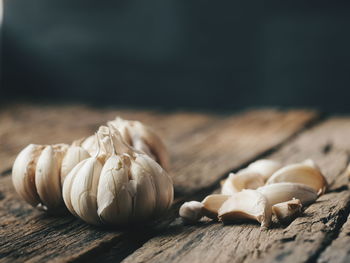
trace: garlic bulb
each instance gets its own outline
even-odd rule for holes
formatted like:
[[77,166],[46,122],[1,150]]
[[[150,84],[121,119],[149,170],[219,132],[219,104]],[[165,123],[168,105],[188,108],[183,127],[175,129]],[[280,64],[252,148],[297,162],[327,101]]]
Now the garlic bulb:
[[124,140],[118,130],[110,124],[109,127],[101,126],[95,138],[98,148],[94,156],[86,159],[79,163],[67,176],[63,185],[63,199],[68,209],[75,215],[88,223],[96,225],[104,224],[115,225],[120,225],[148,220],[158,216],[165,212],[171,206],[173,199],[173,186],[171,178],[160,165],[146,154],[136,150],[128,145]]
[[30,144],[20,152],[14,163],[12,171],[12,178],[15,189],[22,198],[34,207],[38,207],[56,214],[61,211],[63,206],[61,191],[61,165],[63,157],[68,149],[68,145],[64,144],[48,145],[40,145]]
[[[149,127],[138,121],[125,120],[121,118],[117,117],[116,119],[107,123],[107,125],[112,127],[117,130],[118,130],[125,142],[137,150],[145,153],[160,164],[164,169],[169,170],[169,157],[165,146],[160,137]],[[98,149],[98,145],[95,136],[91,136],[82,141],[82,147],[88,151],[92,155],[96,154]]]

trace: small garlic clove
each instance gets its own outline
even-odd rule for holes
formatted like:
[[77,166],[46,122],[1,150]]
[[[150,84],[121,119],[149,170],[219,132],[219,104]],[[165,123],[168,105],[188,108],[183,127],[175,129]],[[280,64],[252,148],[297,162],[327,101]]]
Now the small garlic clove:
[[191,202],[186,202],[181,206],[179,210],[179,214],[185,222],[190,223],[194,223],[200,220],[203,216],[202,212],[203,206],[204,205],[200,202],[196,201],[189,201]]
[[63,185],[64,180],[70,171],[79,163],[83,160],[84,160],[90,157],[89,153],[83,148],[79,146],[72,146],[70,147],[69,147],[62,161],[61,170],[61,184]]
[[222,205],[230,196],[230,195],[217,194],[213,194],[208,196],[202,201],[203,206],[202,213],[206,216],[213,219],[217,219],[218,213],[219,210]]
[[91,156],[94,156],[96,153],[98,149],[97,143],[96,141],[96,137],[97,136],[93,135],[88,137],[81,143],[81,147],[87,151]]
[[100,161],[95,157],[91,157],[83,161],[84,162],[80,169],[78,170],[72,183],[71,190],[71,194],[70,198],[72,206],[75,212],[80,218],[88,223],[96,225],[102,224],[100,220],[97,213],[97,190],[100,174],[102,169],[102,165]]
[[323,194],[327,187],[327,181],[318,168],[314,168],[317,166],[314,164],[310,162],[312,161],[307,160],[307,163],[301,163],[288,165],[275,172],[269,179],[265,184],[271,184],[283,182],[299,183],[304,184],[316,190],[319,194]]
[[98,185],[97,196],[98,214],[102,221],[105,223],[113,225],[122,225],[127,223],[132,214],[132,198],[127,188],[127,185],[129,181],[128,171],[129,167],[124,163],[123,159],[118,156],[114,155],[107,160],[102,169]]
[[50,145],[45,147],[38,159],[35,172],[35,183],[38,194],[40,196],[41,202],[47,209],[53,211],[51,212],[56,212],[56,209],[62,205],[61,183],[60,180],[60,158],[55,151],[53,146]]
[[264,179],[264,181],[268,180],[268,179],[271,175],[282,167],[282,165],[280,162],[272,160],[264,159],[260,159],[262,160],[258,160],[250,164],[245,170],[247,170],[251,172],[260,173]]
[[302,207],[301,201],[298,199],[294,199],[281,203],[276,204],[272,206],[272,210],[273,214],[275,214],[279,222],[283,224],[287,224],[294,220],[298,215],[300,215]]
[[230,173],[228,177],[225,181],[222,186],[221,193],[225,195],[229,195],[238,192],[242,191],[244,189],[256,189],[259,187],[264,185],[264,180],[261,174],[247,170],[242,170],[242,171],[236,174],[232,173]]
[[307,205],[315,202],[318,196],[316,191],[312,188],[304,184],[296,183],[285,182],[281,183],[277,183],[266,185],[257,189],[257,191],[263,194],[268,200],[271,205],[273,205],[291,200],[294,198],[300,200],[303,205]]
[[12,170],[12,179],[15,189],[20,196],[27,202],[33,206],[36,207],[41,201],[36,189],[35,182],[35,169],[37,161],[44,147],[44,146],[40,145],[30,144],[20,152],[15,161]]
[[271,220],[272,213],[271,209],[271,205],[269,204],[268,200],[264,195],[259,192],[255,190],[244,190],[230,196],[222,205],[219,210],[218,216],[219,220],[224,222],[237,221],[241,221],[245,219],[255,220],[261,223],[261,227],[269,227]]
[[134,205],[133,210],[133,215],[134,221],[139,221],[149,219],[153,215],[156,205],[156,188],[154,180],[151,174],[144,167],[140,158],[144,158],[142,154],[138,154],[135,160],[131,160],[130,174],[132,183],[135,188],[135,195],[133,201]]

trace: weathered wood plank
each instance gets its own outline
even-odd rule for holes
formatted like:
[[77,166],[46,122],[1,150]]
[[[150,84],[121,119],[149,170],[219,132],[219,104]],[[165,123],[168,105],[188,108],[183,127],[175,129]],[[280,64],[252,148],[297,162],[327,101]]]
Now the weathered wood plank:
[[[20,150],[30,143],[46,144],[59,143],[69,143],[73,140],[93,134],[99,125],[105,124],[109,120],[111,120],[118,116],[126,119],[139,120],[154,127],[160,135],[167,134],[166,138],[171,141],[175,140],[177,135],[183,136],[206,125],[211,121],[219,119],[218,116],[193,113],[185,113],[181,112],[166,114],[162,114],[150,111],[140,111],[105,109],[97,109],[81,106],[48,106],[16,105],[0,110],[0,173],[10,169],[16,156]],[[174,129],[173,126],[179,126],[179,129]]]
[[348,181],[343,172],[349,160],[350,141],[347,139],[350,132],[350,119],[339,118],[327,121],[300,135],[278,151],[268,157],[287,163],[301,161],[307,158],[312,158],[319,164],[331,185],[331,191],[322,197],[315,203],[307,208],[303,217],[298,218],[285,228],[275,223],[271,229],[262,231],[257,224],[222,225],[214,222],[203,222],[193,226],[184,226],[178,218],[162,233],[151,239],[127,258],[123,262],[205,262],[304,262],[316,260],[328,241],[340,227],[349,213],[350,193],[346,189]]
[[350,215],[346,220],[345,224],[344,224],[340,230],[340,233],[336,232],[335,235],[340,235],[335,239],[333,241],[329,239],[329,243],[331,243],[320,256],[317,262],[322,263],[334,262],[335,263],[346,263],[350,262],[350,251],[349,247],[350,239]]
[[[239,166],[260,154],[278,145],[301,129],[316,116],[313,112],[294,111],[286,112],[268,110],[264,111],[255,111],[236,116],[216,119],[211,119],[206,125],[204,121],[196,127],[196,135],[192,136],[192,118],[187,119],[176,114],[164,115],[159,126],[170,145],[170,152],[174,162],[174,167],[173,171],[175,186],[185,192],[203,189],[218,181],[223,175],[223,173]],[[0,231],[0,262],[8,262],[29,260],[33,261],[46,262],[51,260],[62,261],[86,258],[86,255],[106,249],[128,237],[129,232],[118,232],[89,226],[70,216],[53,218],[33,209],[22,201],[14,192],[9,175],[0,178],[0,190],[2,198],[0,202],[0,216],[1,220]],[[208,175],[210,179],[196,185],[192,183],[192,177],[199,179],[193,172],[201,170],[203,178]],[[257,136],[256,131],[260,131],[260,140],[248,139]],[[221,154],[230,154],[231,158],[222,158]],[[186,180],[189,184],[190,190],[186,190],[185,179],[187,175]],[[154,123],[160,122],[158,116]],[[41,126],[42,130],[49,126]],[[73,123],[75,118],[70,119]],[[211,124],[215,124],[212,128]]]

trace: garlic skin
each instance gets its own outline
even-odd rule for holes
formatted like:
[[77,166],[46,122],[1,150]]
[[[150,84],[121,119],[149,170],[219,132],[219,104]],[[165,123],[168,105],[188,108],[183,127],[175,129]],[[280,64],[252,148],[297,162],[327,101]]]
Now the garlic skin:
[[243,219],[248,219],[255,220],[261,223],[261,227],[269,227],[271,221],[272,213],[271,206],[267,199],[264,195],[259,192],[255,190],[244,190],[230,196],[222,205],[219,210],[218,215],[219,220],[225,222],[236,221],[240,221]]
[[203,216],[203,205],[201,202],[195,201],[189,201],[191,202],[186,202],[180,207],[179,212],[180,217],[187,223],[194,223],[200,220]]
[[243,190],[244,189],[256,189],[259,187],[264,185],[264,179],[262,175],[258,173],[249,171],[250,170],[241,170],[238,174],[230,173],[228,177],[224,182],[222,185],[221,193],[224,195],[230,195]]
[[[116,119],[107,123],[108,126],[119,132],[126,143],[137,150],[142,152],[146,154],[159,163],[163,168],[168,171],[170,167],[169,156],[166,149],[165,145],[159,136],[149,127],[138,121],[125,120],[119,117],[116,118]],[[95,136],[91,136],[82,141],[82,147],[89,152],[92,157],[97,151],[98,147],[97,142]]]
[[146,154],[139,152],[126,144],[118,130],[111,126],[110,127],[102,126],[97,133],[96,140],[99,146],[96,155],[80,162],[67,176],[63,186],[63,199],[68,209],[75,215],[89,224],[98,225],[102,224],[119,226],[129,224],[146,221],[160,216],[169,209],[173,201],[173,186],[171,178],[161,166]]
[[297,217],[301,212],[302,206],[301,201],[297,199],[292,200],[281,203],[276,204],[272,206],[272,210],[273,214],[275,214],[279,222],[283,224],[287,224],[289,223]]
[[273,174],[268,180],[265,184],[271,184],[283,182],[299,183],[304,184],[316,190],[319,194],[323,194],[326,190],[328,184],[325,178],[319,169],[316,165],[312,160],[307,160],[306,162],[288,165],[280,169]]
[[291,200],[294,198],[300,200],[303,205],[307,205],[315,202],[318,197],[316,190],[304,184],[296,183],[284,182],[282,183],[277,183],[266,185],[255,190],[263,194],[268,200],[271,205],[273,205]]
[[60,213],[64,208],[61,193],[61,187],[60,170],[62,159],[69,146],[65,144],[47,145],[40,145],[30,144],[20,152],[15,161],[13,167],[12,178],[14,186],[19,195],[32,206],[42,208],[42,209],[51,213]]

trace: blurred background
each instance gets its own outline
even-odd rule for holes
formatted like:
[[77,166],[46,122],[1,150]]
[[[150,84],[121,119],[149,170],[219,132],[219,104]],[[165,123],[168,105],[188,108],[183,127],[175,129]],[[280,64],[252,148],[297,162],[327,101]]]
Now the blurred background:
[[79,102],[103,106],[141,107],[167,109],[188,109],[218,111],[235,110],[251,107],[277,106],[282,107],[308,107],[330,112],[350,112],[350,1],[251,1],[157,0],[141,1],[131,0],[107,1],[86,0],[82,1],[62,0],[57,1],[39,0],[4,0],[4,19],[2,29],[1,102],[31,101],[53,103],[64,103]]

